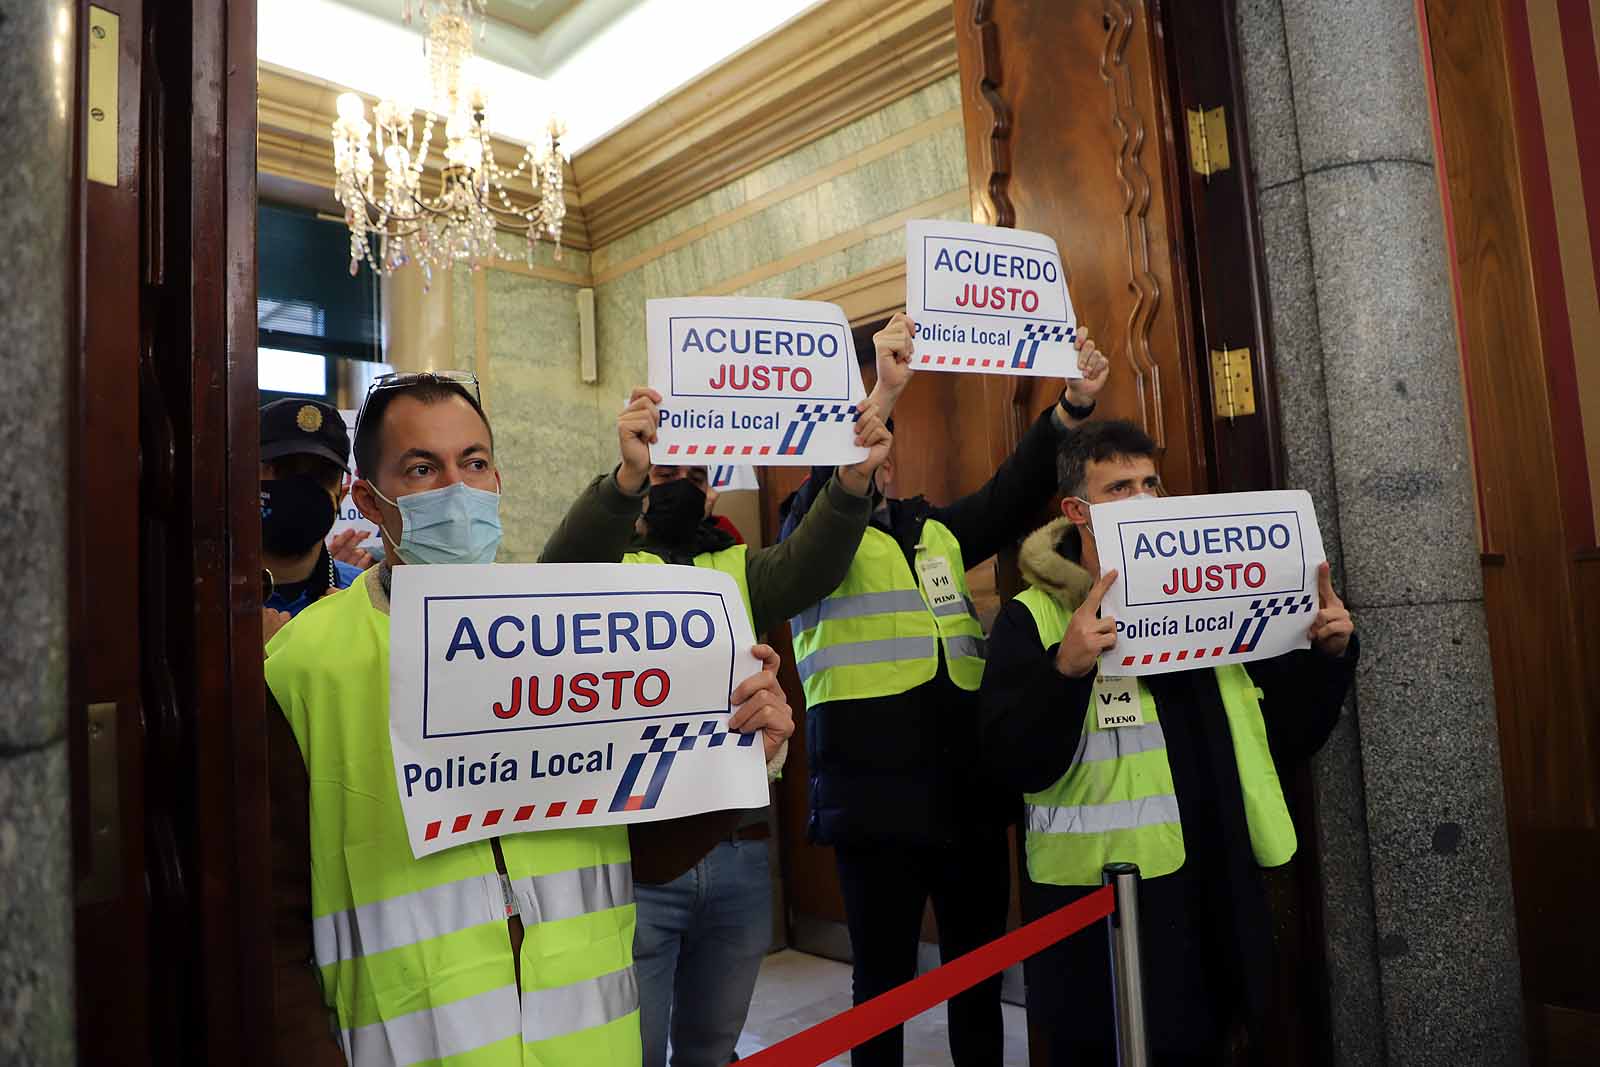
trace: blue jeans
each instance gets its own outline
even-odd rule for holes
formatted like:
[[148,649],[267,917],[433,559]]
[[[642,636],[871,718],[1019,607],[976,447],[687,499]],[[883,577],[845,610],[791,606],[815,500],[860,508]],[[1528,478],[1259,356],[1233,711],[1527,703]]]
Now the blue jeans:
[[644,1067],[666,1067],[669,1030],[673,1067],[726,1067],[731,1061],[748,1012],[761,963],[771,943],[771,893],[767,841],[721,842],[689,871],[665,885],[636,884],[637,925],[634,952],[638,980]]

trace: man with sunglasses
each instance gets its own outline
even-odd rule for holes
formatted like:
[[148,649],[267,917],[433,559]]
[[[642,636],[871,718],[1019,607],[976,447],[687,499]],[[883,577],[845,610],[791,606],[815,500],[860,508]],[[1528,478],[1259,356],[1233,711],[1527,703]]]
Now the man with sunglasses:
[[[1090,505],[1162,494],[1153,441],[1130,422],[1110,421],[1087,427],[1063,446],[1058,463],[1062,515],[1025,540],[1018,560],[1029,587],[1004,607],[993,628],[982,685],[979,725],[983,764],[1026,801],[1026,878],[1021,896],[1024,921],[1042,917],[1098,889],[1106,862],[1135,862],[1144,876],[1140,891],[1149,1039],[1156,1065],[1222,1064],[1237,1033],[1260,1032],[1273,972],[1271,915],[1259,870],[1288,863],[1297,843],[1276,770],[1306,760],[1322,746],[1335,724],[1359,655],[1352,622],[1322,563],[1318,584],[1321,606],[1308,632],[1313,647],[1263,661],[1125,679],[1098,679],[1097,656],[1117,645],[1116,621],[1100,607],[1118,572],[1102,572],[1090,518]],[[1106,935],[1100,923],[1026,960],[1027,1009],[1032,1026],[1047,1036],[1051,1064],[1094,1066],[1116,1064]],[[1142,709],[1135,723],[1103,725],[1095,711],[1096,694],[1108,702],[1129,696]]]
[[[387,558],[345,590],[326,596],[297,616],[269,643],[265,671],[270,697],[272,791],[278,1062],[303,1067],[342,1063],[380,1065],[429,1062],[560,1067],[641,1063],[636,977],[632,957],[635,920],[626,827],[518,833],[413,858],[393,774],[388,725],[388,610],[393,566],[492,562],[500,539],[499,476],[475,377],[462,371],[386,376],[371,388],[356,427],[354,500],[382,534]],[[621,462],[582,493],[543,550],[542,562],[618,562],[631,538],[647,479],[660,395],[638,388],[617,420]],[[733,690],[732,730],[761,733],[769,760],[793,729],[792,717],[776,680],[777,654],[758,644],[763,669]]]

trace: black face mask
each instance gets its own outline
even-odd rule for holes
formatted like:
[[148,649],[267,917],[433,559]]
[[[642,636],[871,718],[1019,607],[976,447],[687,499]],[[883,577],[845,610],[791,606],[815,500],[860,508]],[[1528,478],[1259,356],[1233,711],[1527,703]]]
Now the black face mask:
[[335,520],[336,509],[330,493],[313,479],[301,476],[260,482],[260,500],[264,550],[274,556],[295,556],[306,552],[327,536]]
[[685,477],[670,482],[652,485],[649,492],[649,508],[644,514],[645,522],[654,535],[669,543],[686,542],[692,538],[704,517],[706,498],[704,490]]

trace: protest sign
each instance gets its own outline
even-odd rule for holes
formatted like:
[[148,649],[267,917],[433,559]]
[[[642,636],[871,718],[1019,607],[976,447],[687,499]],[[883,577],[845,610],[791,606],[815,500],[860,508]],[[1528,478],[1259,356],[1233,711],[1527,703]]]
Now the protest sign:
[[651,450],[652,462],[663,464],[704,463],[718,457],[761,465],[854,464],[866,459],[867,451],[853,445],[856,405],[865,395],[847,320],[837,305],[811,301],[701,297],[650,300],[646,303],[650,385],[662,394],[659,435]]
[[[358,547],[371,551],[382,548],[381,537],[375,525],[362,515],[347,491],[339,502],[335,520],[326,540],[330,541],[345,531],[353,529],[361,531],[364,536]],[[353,444],[355,432],[356,410],[340,410],[348,433]],[[353,471],[354,461],[352,456],[347,458],[347,464]]]
[[1007,228],[931,220],[914,220],[907,222],[907,311],[916,326],[913,364],[920,370],[1073,378],[1080,377],[1073,343],[1077,325],[1056,243],[1047,235]]
[[730,695],[737,684],[761,668],[749,652],[755,638],[741,597],[731,577],[709,568],[637,565],[490,565],[394,568],[391,617],[390,730],[396,780],[412,851],[418,858],[454,845],[509,833],[660,820],[711,810],[759,807],[769,802],[760,734],[729,734]]
[[754,467],[747,465],[714,465],[709,468],[708,487],[719,492],[750,491],[759,490],[759,485]]
[[1091,506],[1091,517],[1101,569],[1119,571],[1102,604],[1102,613],[1116,618],[1117,644],[1099,659],[1099,673],[1108,676],[1146,675],[1264,659],[1309,646],[1307,633],[1318,610],[1317,571],[1325,556],[1313,505],[1305,491],[1277,491],[1166,498],[1142,498]]

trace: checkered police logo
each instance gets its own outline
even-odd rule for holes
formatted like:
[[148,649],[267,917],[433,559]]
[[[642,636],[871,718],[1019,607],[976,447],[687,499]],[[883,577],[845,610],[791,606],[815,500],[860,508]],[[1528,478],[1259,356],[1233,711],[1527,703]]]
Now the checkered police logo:
[[1013,369],[1032,369],[1041,343],[1047,342],[1058,343],[1074,339],[1074,328],[1053,324],[1027,323],[1023,327],[1023,332],[1013,351],[1011,365]]
[[797,404],[796,417],[787,424],[779,449],[779,455],[802,455],[808,445],[816,425],[831,421],[843,423],[854,418],[855,405],[847,403],[830,404],[817,402]]
[[[757,733],[731,735],[719,719],[701,721],[697,733],[689,733],[691,723],[678,722],[663,736],[661,724],[652,724],[643,730],[640,740],[650,742],[647,751],[634,753],[630,758],[609,807],[612,812],[654,809],[678,753],[694,750],[699,742],[704,742],[703,749],[717,748],[730,740],[739,747],[748,747],[754,744]],[[640,782],[645,776],[645,767],[653,757],[656,763],[642,791],[637,791]]]
[[1232,654],[1246,653],[1252,651],[1262,635],[1269,619],[1282,615],[1292,615],[1311,612],[1314,608],[1314,599],[1310,594],[1290,595],[1253,600],[1250,606],[1251,614],[1246,617],[1228,651]]

